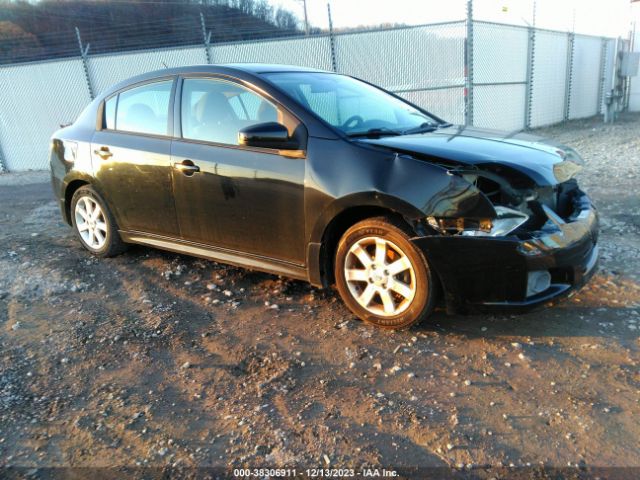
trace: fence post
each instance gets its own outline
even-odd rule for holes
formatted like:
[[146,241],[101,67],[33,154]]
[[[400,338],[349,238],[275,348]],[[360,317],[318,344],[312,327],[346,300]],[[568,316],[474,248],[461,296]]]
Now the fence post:
[[605,37],[601,37],[601,54],[599,72],[600,72],[598,88],[597,94],[598,96],[598,108],[597,110],[598,114],[603,113],[603,106],[604,84],[606,77],[606,71],[605,71],[607,51],[608,42]]
[[333,71],[337,73],[337,63],[336,59],[335,40],[333,30],[330,3],[327,1],[328,20],[329,26],[329,35],[331,55],[332,67]]
[[568,34],[567,68],[566,69],[565,94],[565,98],[564,119],[565,121],[569,120],[571,99],[571,91],[573,71],[573,63],[575,40],[575,34],[572,32]]
[[526,82],[525,91],[525,114],[524,123],[525,129],[531,129],[533,97],[533,83],[535,63],[536,17],[537,1],[533,0],[532,17],[532,22],[528,29],[527,62]]
[[7,171],[5,164],[4,155],[3,157],[2,147],[0,143],[0,173],[6,173]]
[[208,64],[212,63],[210,48],[211,32],[207,32],[206,27],[205,20],[204,16],[202,12],[200,12],[200,20],[205,50],[206,59]]
[[88,52],[91,44],[87,44],[86,48],[84,48],[82,42],[79,29],[76,25],[75,30],[77,39],[80,51],[85,79],[87,86],[89,94],[91,100],[93,100],[95,97],[90,77],[88,66]]
[[[623,111],[628,111],[631,97],[632,76],[624,76],[624,84]],[[629,32],[629,40],[627,44],[627,52],[635,52],[636,25],[635,21],[631,24],[633,25]]]
[[527,66],[526,80],[525,103],[525,116],[524,121],[525,129],[531,129],[531,115],[533,96],[533,82],[535,51],[535,39],[536,31],[535,27],[528,27]]
[[464,56],[465,92],[465,125],[473,126],[473,0],[467,0],[466,33]]

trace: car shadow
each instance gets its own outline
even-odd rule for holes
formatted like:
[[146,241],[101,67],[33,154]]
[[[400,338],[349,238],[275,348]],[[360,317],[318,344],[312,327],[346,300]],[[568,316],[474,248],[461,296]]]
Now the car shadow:
[[527,313],[505,315],[498,310],[491,312],[448,315],[442,310],[437,311],[428,319],[414,329],[418,331],[462,335],[470,338],[505,337],[529,337],[533,338],[556,337],[600,337],[633,340],[638,338],[638,330],[629,328],[626,309],[622,307],[597,306],[589,307],[576,307],[566,300],[558,304],[547,307],[542,307]]
[[[629,329],[627,313],[640,303],[640,286],[629,279],[612,279],[610,275],[597,274],[589,283],[574,295],[539,307],[527,313],[514,314],[506,313],[498,307],[477,312],[447,315],[442,305],[427,319],[408,331],[409,335],[416,332],[462,335],[470,338],[505,337],[608,337],[629,340],[638,338],[638,330]],[[209,275],[213,272],[226,272],[226,281],[231,282],[230,288],[243,288],[255,295],[271,293],[274,289],[285,288],[287,297],[292,299],[291,303],[309,305],[320,315],[323,310],[331,310],[333,319],[337,314],[343,320],[357,320],[342,304],[335,288],[317,289],[303,281],[284,279],[275,275],[204,261],[208,266],[205,270]],[[142,257],[156,256],[167,262],[191,265],[201,260],[186,255],[176,254],[141,246],[133,246],[126,254],[132,264]],[[182,290],[187,298],[192,287],[181,282],[173,284],[174,294]]]

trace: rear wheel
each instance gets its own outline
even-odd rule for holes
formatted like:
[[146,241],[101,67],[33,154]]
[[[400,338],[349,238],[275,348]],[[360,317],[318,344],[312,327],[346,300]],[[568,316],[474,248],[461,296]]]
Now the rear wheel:
[[116,222],[103,199],[92,187],[87,185],[79,188],[72,197],[71,212],[72,223],[75,231],[83,246],[94,255],[104,257],[114,256],[126,250],[126,245],[120,238]]
[[339,242],[335,262],[335,277],[338,290],[345,304],[362,320],[380,327],[390,329],[401,329],[410,327],[428,316],[433,310],[436,299],[435,283],[426,258],[411,242],[402,224],[389,217],[378,217],[359,222],[347,230]]

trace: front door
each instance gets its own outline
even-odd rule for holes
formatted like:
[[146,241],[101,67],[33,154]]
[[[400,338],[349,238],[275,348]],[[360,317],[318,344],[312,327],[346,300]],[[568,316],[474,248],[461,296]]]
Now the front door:
[[304,177],[305,159],[281,155],[277,150],[248,148],[238,145],[237,134],[239,129],[257,123],[277,121],[294,131],[297,121],[290,114],[244,86],[225,80],[206,78],[188,78],[183,81],[181,92],[181,137],[172,143],[173,181],[177,215],[183,239],[193,242],[300,264],[304,264]]
[[172,193],[172,172],[170,152],[171,147],[169,114],[173,79],[167,79],[146,84],[122,91],[105,101],[103,128],[95,132],[91,144],[93,166],[98,183],[115,215],[121,229],[175,237],[179,237],[179,230]]

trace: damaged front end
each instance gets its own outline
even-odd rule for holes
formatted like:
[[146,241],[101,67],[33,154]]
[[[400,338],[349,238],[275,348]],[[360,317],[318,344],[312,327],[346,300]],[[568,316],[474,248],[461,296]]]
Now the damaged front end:
[[425,215],[418,230],[422,234],[412,240],[421,248],[440,277],[445,293],[448,311],[456,310],[462,305],[499,305],[523,308],[540,304],[584,284],[594,271],[598,256],[597,243],[598,221],[595,208],[586,194],[580,190],[574,176],[579,171],[581,162],[577,154],[570,155],[565,154],[553,167],[554,182],[538,183],[522,172],[500,163],[465,165],[439,161],[438,165],[466,182],[493,206],[494,214],[481,217],[459,216],[452,212],[442,215]]

